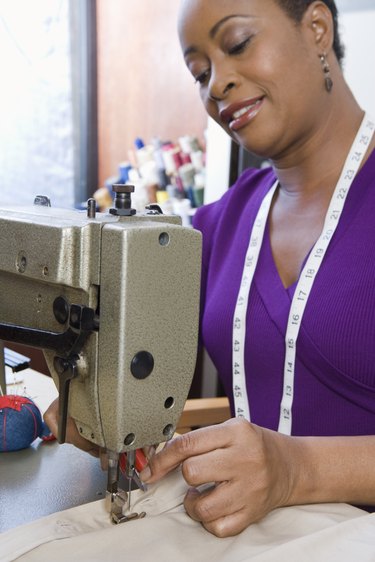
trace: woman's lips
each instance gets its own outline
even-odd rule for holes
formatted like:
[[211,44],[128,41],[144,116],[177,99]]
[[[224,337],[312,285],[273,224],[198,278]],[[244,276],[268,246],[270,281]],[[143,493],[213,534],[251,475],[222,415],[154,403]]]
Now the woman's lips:
[[238,130],[246,125],[257,115],[261,108],[264,98],[259,98],[248,100],[239,104],[233,104],[220,112],[220,116],[223,121],[228,124],[230,129],[234,131]]

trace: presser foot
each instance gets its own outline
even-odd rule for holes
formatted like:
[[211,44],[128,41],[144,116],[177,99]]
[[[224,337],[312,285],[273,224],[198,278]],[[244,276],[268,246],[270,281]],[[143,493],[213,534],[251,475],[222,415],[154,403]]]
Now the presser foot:
[[146,516],[146,512],[141,512],[139,513],[131,513],[126,515],[124,514],[118,515],[114,513],[111,515],[111,519],[112,523],[116,524],[120,524],[123,523],[137,519],[141,519],[145,517]]
[[123,523],[137,519],[141,519],[146,516],[146,512],[142,512],[138,513],[134,512],[130,513],[123,513],[124,507],[128,506],[128,493],[120,489],[119,488],[118,492],[113,493],[107,491],[106,496],[106,509],[110,515],[110,519],[112,523],[117,524]]
[[109,451],[108,454],[108,477],[106,497],[105,501],[106,508],[110,515],[111,522],[117,524],[139,519],[144,518],[146,514],[145,512],[136,513],[131,511],[131,500],[132,482],[134,481],[144,492],[146,488],[141,481],[135,468],[135,452],[131,450],[126,457],[126,464],[124,468],[124,474],[128,483],[128,491],[124,491],[118,487],[119,471],[119,454]]
[[124,506],[128,505],[128,493],[120,489],[117,493],[106,492],[106,509],[110,514],[110,518],[112,523],[117,524],[123,523],[137,519],[141,519],[146,516],[146,512],[142,512],[138,513],[135,512],[131,513],[123,513]]

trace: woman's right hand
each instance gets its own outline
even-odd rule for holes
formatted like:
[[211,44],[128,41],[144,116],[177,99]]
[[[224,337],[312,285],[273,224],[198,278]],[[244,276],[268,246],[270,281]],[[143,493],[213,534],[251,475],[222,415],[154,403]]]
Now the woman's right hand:
[[[65,442],[75,445],[78,448],[88,453],[93,456],[101,459],[102,468],[105,469],[106,462],[104,457],[106,452],[97,445],[82,437],[78,431],[74,419],[68,416],[67,421],[66,434],[66,438]],[[58,430],[59,408],[59,401],[58,398],[53,401],[44,414],[44,420],[55,437],[57,437]]]
[[[78,432],[74,419],[68,416],[67,421],[66,434],[66,438],[65,442],[71,444],[97,458],[100,458],[101,467],[104,471],[108,469],[108,455],[106,449],[102,448],[86,439]],[[44,420],[55,437],[57,437],[58,430],[59,408],[59,401],[57,397],[51,404],[44,414]],[[144,447],[143,451],[147,460],[149,460],[155,453],[157,446]]]
[[[180,465],[184,479],[190,487],[185,497],[184,506],[190,517],[199,522],[210,532],[219,537],[224,537],[236,535],[251,524],[260,520],[273,509],[291,504],[291,495],[297,488],[300,458],[300,447],[294,438],[255,425],[243,419],[235,418],[220,424],[195,430],[177,437],[168,442],[165,447],[150,460],[148,466],[139,476],[145,484],[156,482]],[[203,491],[197,490],[201,485],[206,485]]]

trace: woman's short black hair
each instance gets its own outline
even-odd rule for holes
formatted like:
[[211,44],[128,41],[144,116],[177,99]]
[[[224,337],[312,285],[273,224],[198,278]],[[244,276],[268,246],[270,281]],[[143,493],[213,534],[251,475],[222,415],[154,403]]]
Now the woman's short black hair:
[[[312,4],[314,0],[276,0],[282,9],[294,20],[298,23],[300,23],[306,10],[310,4]],[[334,37],[333,48],[340,65],[344,56],[344,48],[341,42],[338,27],[338,11],[334,0],[321,0],[325,3],[332,13],[334,29]]]

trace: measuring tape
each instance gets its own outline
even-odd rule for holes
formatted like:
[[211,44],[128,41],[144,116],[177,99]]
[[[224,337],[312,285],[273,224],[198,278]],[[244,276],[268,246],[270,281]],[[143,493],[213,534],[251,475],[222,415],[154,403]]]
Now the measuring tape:
[[[313,284],[330,242],[334,234],[340,219],[349,190],[369,146],[375,129],[375,122],[366,113],[350,150],[332,197],[325,219],[322,231],[310,254],[302,271],[295,290],[290,310],[285,338],[285,352],[283,394],[280,406],[280,411],[278,431],[285,434],[291,435],[292,425],[292,411],[294,388],[296,353],[296,344],[304,312]],[[236,417],[242,417],[250,421],[251,417],[246,385],[245,356],[246,320],[249,295],[261,248],[268,217],[274,194],[278,185],[277,180],[268,192],[263,200],[258,212],[253,226],[247,251],[233,319],[232,359],[233,391],[235,413]]]

